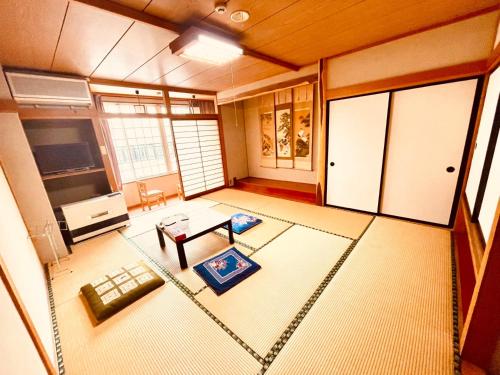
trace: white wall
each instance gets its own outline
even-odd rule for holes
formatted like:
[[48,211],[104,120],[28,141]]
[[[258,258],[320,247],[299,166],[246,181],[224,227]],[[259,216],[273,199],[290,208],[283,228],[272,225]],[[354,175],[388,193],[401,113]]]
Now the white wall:
[[[177,185],[179,182],[179,178],[177,173],[175,173],[166,175],[142,180],[141,181],[146,183],[148,190],[160,190],[164,191],[167,196],[173,195],[177,195]],[[136,206],[140,204],[140,199],[136,182],[131,183],[123,184],[122,191],[124,195],[127,207]]]
[[233,182],[233,178],[241,179],[249,176],[246,143],[245,121],[244,110],[244,106],[243,102],[237,102],[220,106],[220,111],[222,119],[227,166],[228,179],[231,186]]
[[[29,315],[45,348],[55,367],[56,363],[55,345],[54,345],[49,301],[44,270],[30,238],[22,217],[3,171],[0,167],[0,206],[2,210],[0,230],[0,256]],[[16,337],[7,337],[2,329],[2,341],[9,341]],[[18,358],[22,362],[29,359]],[[2,351],[2,359],[5,353]],[[0,323],[4,324],[3,318]]]
[[313,170],[311,171],[281,168],[266,168],[260,166],[260,136],[259,109],[258,98],[249,99],[244,101],[246,140],[249,176],[261,178],[316,184],[318,156],[319,128],[319,109],[317,97],[317,85],[315,85],[315,96],[313,112],[313,156],[312,160]]
[[28,333],[11,299],[3,282],[0,279],[0,329],[2,337],[0,340],[0,351],[1,355],[0,366],[0,374],[6,375],[29,374],[31,375],[46,374],[44,366]]
[[327,67],[328,75],[326,85],[328,89],[347,86],[392,77],[480,60],[488,58],[493,48],[497,27],[498,12],[492,12],[480,16],[399,39],[354,53],[329,59]]
[[[17,113],[0,113],[0,161],[10,182],[20,209],[28,227],[31,232],[39,232],[43,230],[43,226],[48,222],[57,228],[57,223],[32,153],[21,123]],[[36,238],[34,241],[39,257],[44,264],[54,259],[50,245],[46,238]],[[60,232],[55,229],[54,234],[58,254],[62,256],[67,255],[67,250]]]

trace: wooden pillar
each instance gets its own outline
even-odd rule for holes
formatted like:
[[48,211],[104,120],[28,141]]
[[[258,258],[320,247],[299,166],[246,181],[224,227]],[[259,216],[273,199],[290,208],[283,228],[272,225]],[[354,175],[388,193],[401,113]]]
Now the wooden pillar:
[[500,200],[497,205],[496,216],[483,258],[480,270],[465,323],[460,345],[462,358],[467,361],[487,371],[489,370],[493,357],[500,355],[500,347],[497,346],[500,339],[500,230],[499,226],[500,204]]
[[318,91],[319,115],[320,120],[319,123],[320,128],[319,131],[318,154],[316,194],[316,204],[321,206],[325,205],[324,199],[326,182],[326,149],[327,127],[327,120],[326,116],[327,112],[326,91],[327,67],[327,59],[321,59],[318,64]]

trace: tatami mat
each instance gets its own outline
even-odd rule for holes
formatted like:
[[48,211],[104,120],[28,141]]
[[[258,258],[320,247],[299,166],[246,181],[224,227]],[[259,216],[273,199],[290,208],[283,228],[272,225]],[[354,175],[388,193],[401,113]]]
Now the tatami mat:
[[66,374],[227,374],[226,367],[220,363],[230,363],[232,371],[239,374],[255,374],[261,369],[261,364],[222,329],[172,283],[168,283],[139,300],[99,325],[93,326],[79,294],[80,286],[101,276],[108,271],[141,258],[138,251],[116,231],[81,243],[74,247],[74,252],[65,263],[74,272],[57,277],[52,283],[56,306],[56,312],[64,359]]
[[221,296],[216,296],[212,290],[205,288],[196,298],[259,354],[264,357],[279,337],[350,244],[350,240],[301,226],[295,225],[253,255],[252,259],[262,266],[262,269]]
[[448,231],[427,226],[377,217],[332,281],[326,288],[270,367],[266,374],[434,374],[453,374],[451,261],[450,252],[450,236]]
[[230,205],[253,211],[270,216],[282,219],[339,235],[355,239],[359,237],[372,218],[372,215],[355,212],[336,208],[324,207],[298,202],[251,193],[234,189],[225,189],[204,196],[206,198]]
[[276,198],[262,195],[239,190],[234,189],[230,188],[219,190],[202,196],[207,199],[251,210],[259,211],[260,208],[265,206],[279,198]]
[[177,251],[174,242],[165,237],[165,250],[160,247],[156,231],[154,230],[134,237],[131,239],[134,243],[151,257],[157,260],[162,264],[180,281],[194,293],[198,291],[205,286],[204,281],[193,271],[192,267],[197,264],[205,260],[214,256],[230,247],[234,246],[239,250],[246,255],[250,254],[251,250],[239,245],[230,245],[227,239],[212,233],[203,236],[188,242],[184,244],[187,261],[189,267],[182,271],[179,264]]
[[[288,228],[292,226],[292,224],[282,221],[274,219],[247,211],[222,204],[214,206],[213,209],[226,215],[232,215],[238,213],[242,213],[257,217],[263,222],[239,235],[235,233],[234,236],[235,240],[239,241],[255,249],[258,249],[270,241]],[[228,235],[228,231],[221,228],[216,231],[226,236]]]
[[197,198],[189,201],[184,201],[171,205],[166,206],[152,211],[146,211],[142,214],[130,218],[131,225],[128,227],[121,230],[126,237],[130,238],[155,228],[155,224],[161,223],[162,218],[181,213],[189,213],[203,208],[207,208],[219,204],[218,202],[201,198]]
[[259,372],[261,364],[176,287],[171,282],[144,297],[96,327],[92,326],[88,318],[82,301],[78,298],[73,299],[58,307],[57,312],[66,372],[71,375],[86,374],[98,375],[123,374],[208,374],[225,375],[229,373],[236,374],[255,374]]

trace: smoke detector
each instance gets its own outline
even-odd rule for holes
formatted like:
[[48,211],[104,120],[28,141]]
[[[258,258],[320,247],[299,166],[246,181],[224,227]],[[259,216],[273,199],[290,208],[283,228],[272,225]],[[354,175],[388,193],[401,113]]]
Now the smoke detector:
[[232,12],[230,16],[231,20],[236,23],[242,23],[246,21],[250,18],[250,15],[248,11],[242,10],[237,10],[233,12]]
[[227,11],[226,2],[227,1],[217,1],[215,4],[214,11],[218,14],[223,14]]

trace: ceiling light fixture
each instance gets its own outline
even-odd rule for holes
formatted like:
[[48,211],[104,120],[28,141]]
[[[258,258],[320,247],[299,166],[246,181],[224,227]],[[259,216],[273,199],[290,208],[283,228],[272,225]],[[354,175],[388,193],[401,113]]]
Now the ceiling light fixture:
[[250,17],[250,15],[248,11],[242,10],[235,10],[237,11],[232,12],[230,16],[231,20],[236,23],[242,23],[247,21]]
[[188,59],[195,60],[217,65],[221,65],[229,62],[237,58],[243,54],[243,49],[236,43],[228,39],[206,33],[195,28],[191,28],[169,44],[173,54],[179,55]]

